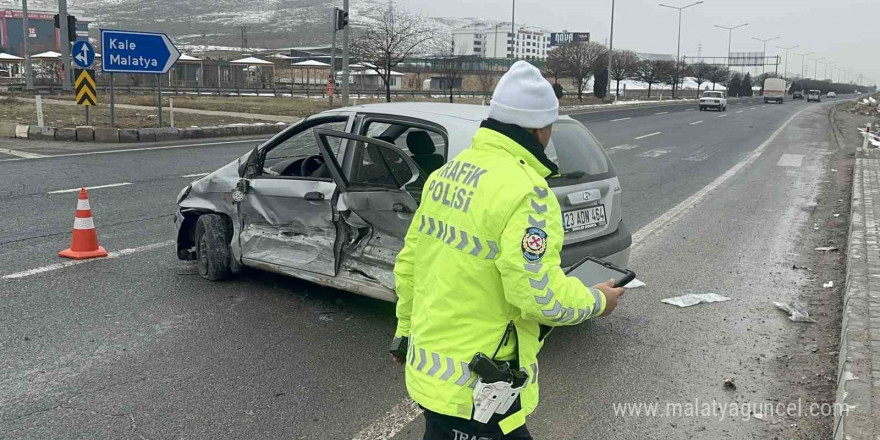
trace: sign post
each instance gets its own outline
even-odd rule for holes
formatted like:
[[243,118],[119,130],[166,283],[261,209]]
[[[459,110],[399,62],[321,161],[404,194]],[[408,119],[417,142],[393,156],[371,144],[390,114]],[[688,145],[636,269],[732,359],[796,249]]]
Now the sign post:
[[180,56],[180,53],[165,33],[101,29],[101,39],[103,51],[102,62],[102,70],[111,74],[111,125],[114,121],[114,95],[112,73],[157,74],[158,111],[159,126],[162,126],[162,114],[161,89],[162,75],[168,72]]
[[95,71],[91,69],[76,69],[74,87],[77,104],[85,106],[85,113],[86,125],[90,124],[90,114],[89,110],[90,106],[97,104],[96,93]]

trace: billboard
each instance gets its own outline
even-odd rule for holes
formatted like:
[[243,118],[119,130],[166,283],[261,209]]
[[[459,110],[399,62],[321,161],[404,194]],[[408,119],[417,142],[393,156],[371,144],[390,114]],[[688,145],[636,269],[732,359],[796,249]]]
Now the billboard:
[[561,33],[550,33],[550,46],[557,46],[572,43],[577,43],[586,42],[590,41],[590,32],[563,32]]
[[761,52],[730,52],[729,66],[736,66],[741,67],[750,66],[763,66],[765,63],[765,54]]

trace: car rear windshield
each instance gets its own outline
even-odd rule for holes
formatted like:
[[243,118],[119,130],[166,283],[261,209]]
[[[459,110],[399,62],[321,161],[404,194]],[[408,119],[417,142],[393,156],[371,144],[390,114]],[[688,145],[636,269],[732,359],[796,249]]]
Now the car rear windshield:
[[606,179],[614,175],[614,171],[599,141],[582,125],[578,122],[573,120],[559,120],[553,127],[550,143],[545,151],[549,159],[559,166],[559,175],[548,180],[551,186],[559,186],[589,181]]
[[703,97],[717,98],[721,98],[723,96],[722,93],[718,92],[713,93],[711,92],[707,92],[703,94]]

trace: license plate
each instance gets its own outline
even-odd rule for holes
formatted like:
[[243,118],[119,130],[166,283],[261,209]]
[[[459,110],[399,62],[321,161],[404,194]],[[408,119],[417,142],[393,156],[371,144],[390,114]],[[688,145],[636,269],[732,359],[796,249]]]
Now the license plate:
[[565,232],[570,232],[583,230],[605,225],[607,223],[604,204],[596,206],[572,211],[563,212],[563,224]]

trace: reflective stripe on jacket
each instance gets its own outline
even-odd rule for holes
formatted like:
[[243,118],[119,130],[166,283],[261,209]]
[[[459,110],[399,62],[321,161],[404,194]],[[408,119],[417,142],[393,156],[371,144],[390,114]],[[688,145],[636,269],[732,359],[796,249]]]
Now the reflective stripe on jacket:
[[509,322],[515,323],[515,336],[501,346],[496,359],[515,360],[530,377],[521,395],[522,411],[501,427],[507,432],[520,426],[537,405],[539,376],[537,354],[543,344],[541,326],[575,325],[604,312],[605,299],[601,292],[588,289],[578,279],[566,277],[559,264],[564,235],[560,205],[544,179],[556,170],[532,135],[521,128],[487,120],[476,133],[470,148],[431,174],[424,188],[421,203],[415,214],[395,266],[398,325],[394,336],[409,336],[410,344],[406,365],[406,386],[413,400],[434,412],[468,419],[472,417],[474,376],[466,366],[477,351],[491,356],[499,346]]

